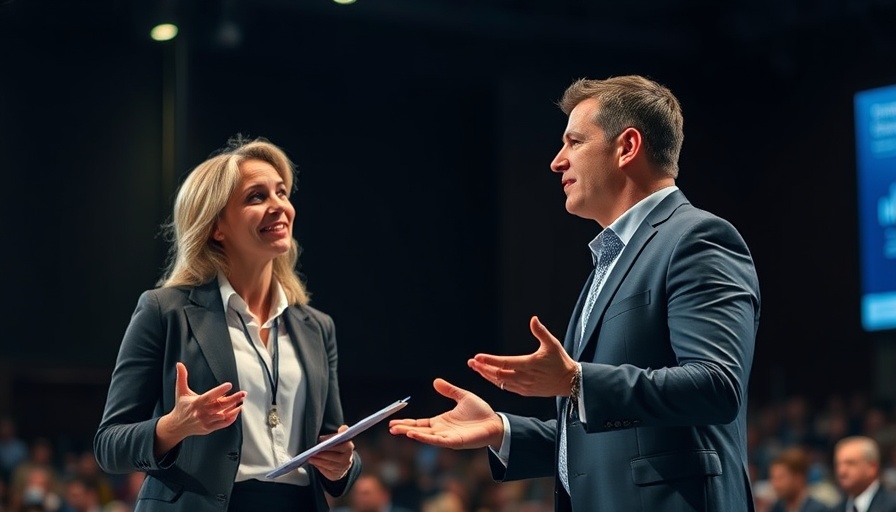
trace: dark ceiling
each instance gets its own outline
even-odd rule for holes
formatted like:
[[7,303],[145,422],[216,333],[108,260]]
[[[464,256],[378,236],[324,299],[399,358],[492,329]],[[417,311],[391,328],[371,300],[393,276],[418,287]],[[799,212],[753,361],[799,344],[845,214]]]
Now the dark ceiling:
[[[146,27],[167,14],[178,16],[183,26],[212,37],[204,38],[207,44],[252,44],[244,35],[258,25],[266,30],[289,30],[289,24],[299,18],[324,22],[335,19],[385,26],[397,31],[423,31],[441,33],[447,36],[480,38],[508,42],[536,42],[579,43],[592,47],[629,45],[635,51],[648,51],[675,58],[712,55],[714,51],[733,48],[749,51],[768,51],[780,56],[782,61],[804,52],[892,52],[896,46],[896,0],[740,0],[724,2],[704,0],[631,0],[620,2],[578,0],[360,0],[350,5],[340,5],[328,0],[149,0],[143,1],[103,0],[72,2],[56,0],[5,0],[0,3],[0,17],[7,27],[53,30],[100,30],[108,32],[130,31],[145,35]],[[243,36],[215,39],[223,23]]]

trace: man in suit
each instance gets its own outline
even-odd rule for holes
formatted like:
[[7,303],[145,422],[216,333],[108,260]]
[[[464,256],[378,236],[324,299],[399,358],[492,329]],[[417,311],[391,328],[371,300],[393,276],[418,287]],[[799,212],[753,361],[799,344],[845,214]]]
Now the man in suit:
[[837,442],[834,452],[836,477],[839,485],[845,496],[843,502],[833,510],[840,512],[896,512],[896,495],[882,487],[880,480],[880,458],[879,449],[876,442],[872,438],[861,436],[850,436]]
[[771,508],[770,512],[828,512],[828,506],[809,495],[808,474],[810,465],[809,456],[803,448],[794,446],[783,451],[772,461],[769,467],[769,477],[770,483],[778,499]]
[[496,412],[479,397],[437,378],[436,391],[457,401],[456,408],[432,418],[391,420],[391,432],[429,443],[454,448],[488,447],[493,478],[502,481],[555,475],[555,508],[564,511],[751,511],[754,507],[747,470],[745,433],[748,383],[760,310],[759,285],[750,252],[735,228],[723,219],[694,207],[675,185],[684,122],[677,98],[665,87],[641,76],[623,76],[602,80],[578,80],[567,89],[559,105],[569,117],[561,148],[551,165],[565,191],[567,212],[592,220],[605,229],[589,244],[596,267],[584,286],[562,343],[534,316],[529,325],[540,346],[534,353],[521,356],[476,355],[468,365],[499,388],[522,395],[557,397],[557,418],[547,421]]

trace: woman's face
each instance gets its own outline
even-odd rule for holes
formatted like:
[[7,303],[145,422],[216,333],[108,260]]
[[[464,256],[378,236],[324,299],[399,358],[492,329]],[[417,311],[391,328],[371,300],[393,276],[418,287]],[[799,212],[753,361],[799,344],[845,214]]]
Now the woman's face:
[[225,254],[232,263],[254,264],[267,262],[285,253],[290,249],[292,241],[292,227],[295,211],[289,200],[289,192],[281,176],[272,165],[262,160],[252,159],[240,163],[240,180],[222,212],[213,232],[213,238],[223,245]]

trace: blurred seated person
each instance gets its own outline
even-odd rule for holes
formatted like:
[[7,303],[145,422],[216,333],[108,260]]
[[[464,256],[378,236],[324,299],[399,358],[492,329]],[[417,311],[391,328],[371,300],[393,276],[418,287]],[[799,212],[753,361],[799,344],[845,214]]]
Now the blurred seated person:
[[23,489],[22,493],[17,496],[17,501],[10,504],[10,510],[15,512],[28,511],[57,512],[61,508],[62,500],[55,488],[54,475],[46,467],[35,466],[29,468],[24,476]]
[[102,506],[116,498],[115,491],[108,475],[102,471],[99,466],[92,450],[84,450],[77,454],[69,477],[77,477],[88,482],[95,490],[100,506]]
[[46,492],[57,497],[61,492],[59,473],[54,464],[54,448],[52,443],[48,438],[39,437],[32,441],[29,447],[29,457],[17,465],[12,474],[9,490],[9,507],[11,511],[18,512],[25,502],[25,495],[30,484],[33,499],[36,494],[37,487],[45,487]]
[[7,482],[10,480],[13,470],[28,457],[28,447],[24,440],[18,437],[17,426],[14,419],[9,416],[4,415],[0,417],[0,480]]
[[838,483],[844,495],[843,501],[832,510],[838,512],[896,512],[896,496],[881,485],[880,478],[880,455],[878,445],[872,438],[863,436],[852,436],[841,439],[835,446],[834,456],[835,470]]
[[810,463],[809,457],[805,450],[799,447],[793,447],[783,451],[772,461],[769,467],[769,481],[778,499],[773,505],[769,512],[828,512],[827,506],[809,495],[808,478]]
[[402,507],[393,506],[391,502],[391,491],[382,479],[376,475],[371,473],[367,473],[360,476],[356,481],[353,488],[348,497],[349,501],[349,506],[335,509],[333,512],[411,512],[410,510]]
[[100,493],[97,480],[83,476],[72,476],[65,481],[63,494],[64,502],[59,512],[101,512],[101,508]]

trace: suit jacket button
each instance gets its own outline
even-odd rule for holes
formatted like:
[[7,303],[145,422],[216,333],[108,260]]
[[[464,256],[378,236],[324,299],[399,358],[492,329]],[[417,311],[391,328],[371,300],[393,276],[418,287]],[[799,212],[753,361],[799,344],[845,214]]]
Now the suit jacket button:
[[232,461],[234,461],[238,460],[238,453],[236,452],[229,452],[226,457]]
[[609,429],[613,427],[613,423],[609,421],[607,421],[604,426],[605,428]]
[[226,499],[226,495],[222,493],[220,493],[216,495],[216,497],[217,501],[222,502],[224,502]]
[[619,420],[615,421],[614,425],[616,428],[620,428],[622,425],[622,424]]

